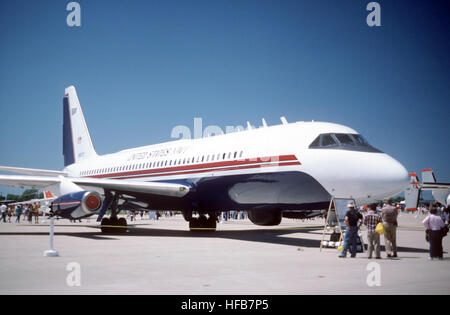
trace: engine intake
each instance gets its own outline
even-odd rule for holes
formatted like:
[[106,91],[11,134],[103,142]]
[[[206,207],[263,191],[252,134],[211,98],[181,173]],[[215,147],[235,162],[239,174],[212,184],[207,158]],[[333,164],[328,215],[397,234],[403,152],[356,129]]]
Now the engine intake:
[[101,196],[98,192],[94,191],[80,191],[60,196],[52,202],[51,208],[55,214],[61,217],[71,219],[78,219],[90,216],[99,212],[102,207],[103,202]]

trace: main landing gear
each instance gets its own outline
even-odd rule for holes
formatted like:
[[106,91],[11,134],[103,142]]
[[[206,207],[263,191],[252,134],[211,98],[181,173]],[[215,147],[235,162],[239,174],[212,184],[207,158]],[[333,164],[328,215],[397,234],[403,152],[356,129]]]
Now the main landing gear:
[[103,218],[101,221],[101,229],[102,233],[109,233],[113,234],[126,233],[127,231],[127,222],[125,218],[118,218],[116,215],[115,217],[111,216],[110,218]]
[[108,233],[113,234],[126,233],[127,231],[127,222],[125,218],[118,218],[117,203],[118,205],[118,196],[114,196],[114,197],[111,201],[110,208],[111,206],[111,217],[109,218],[102,218],[101,223],[101,229],[102,233]]

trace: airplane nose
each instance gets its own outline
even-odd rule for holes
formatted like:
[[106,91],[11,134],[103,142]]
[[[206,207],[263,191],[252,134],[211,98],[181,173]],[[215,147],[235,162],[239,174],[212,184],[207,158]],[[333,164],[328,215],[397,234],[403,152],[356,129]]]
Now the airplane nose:
[[386,191],[387,189],[391,195],[394,195],[404,191],[409,185],[410,179],[408,172],[402,164],[387,154],[384,158],[385,158],[385,165],[383,175],[386,187]]

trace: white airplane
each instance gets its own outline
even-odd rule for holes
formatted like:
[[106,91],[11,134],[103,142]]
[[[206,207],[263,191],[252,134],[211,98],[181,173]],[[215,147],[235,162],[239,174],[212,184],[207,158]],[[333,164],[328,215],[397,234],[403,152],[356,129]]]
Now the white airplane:
[[426,190],[431,190],[433,198],[438,202],[446,207],[450,207],[450,183],[441,183],[437,182],[432,169],[425,169],[421,171],[422,179],[422,184],[419,180],[416,173],[410,173],[411,181],[409,186],[405,192],[406,209],[412,211],[418,210],[416,209],[418,204],[421,191]]
[[[180,210],[191,228],[206,228],[215,229],[217,216],[223,211],[236,210],[247,210],[251,221],[258,225],[279,225],[283,216],[303,218],[319,215],[327,208],[332,197],[354,199],[357,205],[381,200],[405,190],[409,183],[408,172],[398,161],[368,144],[358,132],[346,126],[322,122],[303,122],[289,123],[282,117],[282,124],[253,129],[205,138],[173,141],[121,151],[113,154],[98,156],[94,148],[74,86],[65,89],[64,103],[63,149],[65,168],[61,171],[0,167],[0,171],[9,171],[28,175],[0,175],[0,185],[46,189],[59,196],[52,204],[53,210],[61,217],[76,219],[98,214],[103,226],[110,225],[126,226],[126,220],[117,218],[117,213],[122,209]],[[111,218],[103,217],[107,209],[112,211]]]

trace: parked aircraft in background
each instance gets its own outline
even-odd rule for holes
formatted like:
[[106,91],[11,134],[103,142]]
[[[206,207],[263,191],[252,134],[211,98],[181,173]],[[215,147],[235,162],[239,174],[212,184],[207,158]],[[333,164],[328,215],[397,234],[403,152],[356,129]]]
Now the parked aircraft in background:
[[[381,200],[405,190],[409,182],[408,172],[399,162],[372,146],[355,130],[339,124],[320,122],[303,122],[289,123],[282,117],[282,124],[254,129],[199,139],[180,140],[140,147],[100,156],[95,151],[75,89],[72,85],[65,89],[64,104],[63,149],[65,168],[61,171],[0,167],[4,171],[10,171],[26,175],[0,175],[0,185],[32,188],[47,189],[59,196],[52,203],[53,211],[63,218],[76,219],[98,214],[103,226],[109,225],[126,226],[126,219],[116,217],[120,210],[143,209],[180,210],[192,228],[206,228],[215,229],[217,216],[223,211],[246,210],[251,221],[259,225],[278,225],[283,216],[303,218],[319,215],[327,208],[332,197],[354,199],[358,205]],[[107,210],[111,210],[111,218],[104,217]]]
[[422,181],[420,183],[416,173],[410,173],[411,181],[409,186],[405,192],[406,209],[410,211],[416,211],[421,191],[427,190],[431,190],[433,198],[438,202],[446,207],[450,207],[450,183],[441,183],[437,182],[432,169],[425,169],[421,171],[422,175]]
[[33,204],[39,203],[41,207],[40,206],[40,210],[44,215],[49,213],[50,209],[51,202],[57,198],[52,194],[52,192],[48,190],[43,190],[44,198],[40,199],[38,199],[38,198],[25,201],[17,202],[13,202],[9,204],[11,206]]

